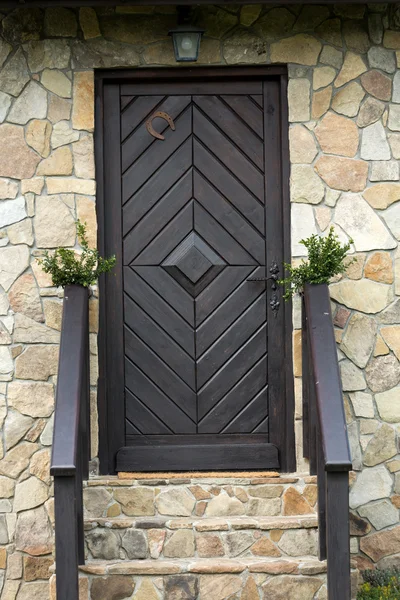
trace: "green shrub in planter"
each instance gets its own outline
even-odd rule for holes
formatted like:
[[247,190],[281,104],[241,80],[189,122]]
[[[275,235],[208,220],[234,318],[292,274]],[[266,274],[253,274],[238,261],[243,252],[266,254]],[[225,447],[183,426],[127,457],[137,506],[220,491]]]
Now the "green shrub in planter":
[[89,248],[86,234],[86,224],[82,223],[78,220],[76,223],[77,236],[82,250],[79,254],[75,249],[61,247],[56,249],[54,253],[46,251],[43,258],[38,261],[44,272],[50,274],[52,278],[53,285],[57,287],[63,287],[74,284],[89,287],[96,282],[100,274],[108,272],[113,268],[116,262],[116,257],[113,256],[107,259],[101,257],[97,249],[93,249]]
[[362,572],[364,582],[357,596],[357,600],[400,600],[400,569],[396,568],[383,570],[379,569],[373,570],[367,570]]
[[294,293],[302,292],[305,284],[318,284],[329,283],[332,277],[345,272],[348,267],[355,259],[345,260],[353,240],[349,239],[349,243],[342,245],[338,237],[335,233],[333,227],[331,227],[327,236],[314,235],[299,242],[305,246],[308,251],[308,260],[302,259],[300,265],[296,267],[285,263],[285,268],[289,273],[288,277],[279,281],[280,284],[285,286],[286,290],[284,296],[286,300],[292,297]]

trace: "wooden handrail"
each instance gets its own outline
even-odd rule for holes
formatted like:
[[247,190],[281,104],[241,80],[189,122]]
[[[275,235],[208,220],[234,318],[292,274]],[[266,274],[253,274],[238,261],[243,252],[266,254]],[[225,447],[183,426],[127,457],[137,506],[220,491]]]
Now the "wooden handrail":
[[303,324],[302,328],[303,422],[304,456],[310,459],[310,469],[312,474],[317,474],[319,530],[319,555],[321,560],[327,559],[328,579],[328,600],[351,600],[350,572],[349,523],[349,492],[348,473],[352,467],[351,457],[343,401],[343,396],[330,303],[329,289],[327,285],[305,285],[303,297]]
[[90,408],[89,365],[89,344],[88,289],[81,286],[72,285],[65,287],[60,347],[52,453],[50,472],[54,477],[55,519],[56,573],[57,600],[79,600],[79,579],[78,565],[84,563],[83,479],[88,477],[89,449],[90,443],[89,412]]

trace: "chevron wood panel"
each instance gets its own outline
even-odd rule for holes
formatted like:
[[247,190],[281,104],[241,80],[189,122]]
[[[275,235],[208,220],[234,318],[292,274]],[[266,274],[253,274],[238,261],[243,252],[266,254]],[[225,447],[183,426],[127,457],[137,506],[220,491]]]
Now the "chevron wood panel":
[[[127,435],[170,436],[185,434],[233,434],[268,433],[267,328],[265,282],[251,283],[246,278],[264,275],[266,263],[263,96],[205,94],[193,96],[124,96],[121,102],[121,157],[122,171],[125,352],[126,428]],[[164,111],[174,119],[175,131],[163,120],[155,118],[152,125],[166,139],[156,139],[146,130],[146,120],[156,111]]]

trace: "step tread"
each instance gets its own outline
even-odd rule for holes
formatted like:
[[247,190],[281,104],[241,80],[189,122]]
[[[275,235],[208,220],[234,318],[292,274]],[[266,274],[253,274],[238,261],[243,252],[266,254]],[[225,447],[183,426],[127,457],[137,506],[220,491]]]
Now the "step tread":
[[253,475],[248,474],[237,477],[216,474],[205,477],[188,476],[184,474],[179,478],[170,478],[161,473],[157,479],[153,478],[146,478],[145,472],[141,478],[133,477],[129,479],[122,479],[117,476],[93,476],[89,480],[84,482],[84,487],[100,487],[104,486],[117,487],[144,486],[156,487],[162,485],[170,486],[191,485],[227,485],[231,484],[236,485],[262,485],[268,484],[275,485],[294,484],[301,480],[308,484],[317,482],[316,476],[312,476],[305,474],[280,474],[276,476],[268,476],[256,473]]
[[235,517],[216,517],[212,518],[186,517],[155,517],[133,518],[122,517],[114,518],[85,518],[85,528],[90,529],[96,526],[100,526],[117,529],[134,528],[146,529],[159,528],[165,528],[173,530],[180,529],[188,529],[193,528],[197,531],[218,531],[252,529],[268,530],[279,529],[286,529],[318,528],[318,519],[316,514],[311,513],[309,514],[294,516],[280,516],[270,517],[266,516],[256,517],[241,516]]
[[314,575],[326,572],[326,561],[320,561],[317,557],[307,556],[294,558],[244,557],[231,559],[223,558],[205,558],[180,559],[134,560],[108,561],[92,560],[81,566],[80,570],[85,573],[99,575],[109,574],[122,575],[162,575],[182,573],[214,574],[219,573],[241,573],[247,570],[254,573]]

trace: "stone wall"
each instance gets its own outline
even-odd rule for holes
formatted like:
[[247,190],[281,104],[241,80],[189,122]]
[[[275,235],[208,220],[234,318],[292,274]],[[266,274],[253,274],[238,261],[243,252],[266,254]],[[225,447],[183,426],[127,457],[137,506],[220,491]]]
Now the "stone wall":
[[[400,237],[400,186],[399,179],[400,133],[400,12],[395,5],[366,5],[293,6],[274,8],[258,6],[206,7],[198,9],[197,22],[207,30],[201,45],[199,65],[289,63],[289,97],[293,257],[297,260],[303,251],[298,240],[315,232],[322,233],[333,223],[342,240],[353,239],[352,250],[356,259],[347,276],[331,285],[337,340],[354,462],[350,502],[354,513],[353,534],[368,536],[352,541],[352,553],[362,552],[359,564],[400,562],[400,456],[397,449],[400,419],[400,259],[397,241]],[[20,8],[0,16],[0,347],[0,423],[2,430],[0,454],[0,575],[4,584],[1,599],[46,598],[45,582],[51,562],[53,509],[52,488],[48,472],[61,311],[61,295],[36,263],[46,248],[76,245],[74,218],[87,221],[92,244],[96,238],[93,132],[94,123],[93,78],[94,68],[175,65],[171,41],[166,34],[175,23],[175,8],[167,7],[84,9],[74,10],[59,8]],[[301,457],[300,304],[296,301],[294,342],[297,401],[297,446]],[[95,416],[97,300],[91,301],[91,374],[93,412]],[[93,417],[93,455],[97,454],[97,423]],[[299,457],[299,471],[307,468]]]

